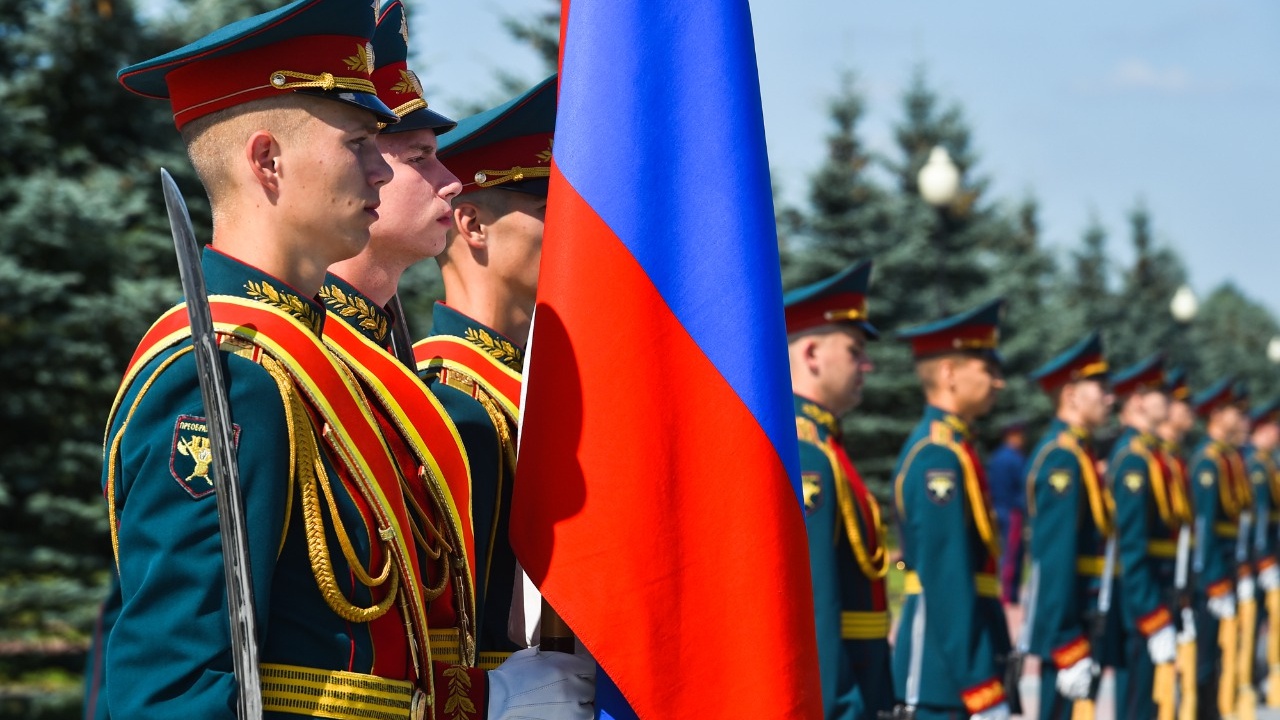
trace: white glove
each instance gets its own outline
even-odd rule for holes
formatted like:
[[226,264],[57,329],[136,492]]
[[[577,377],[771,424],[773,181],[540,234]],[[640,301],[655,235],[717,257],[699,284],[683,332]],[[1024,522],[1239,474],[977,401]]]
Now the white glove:
[[488,720],[524,719],[531,720],[592,720],[595,692],[595,664],[590,659],[560,652],[541,652],[536,648],[528,648],[517,652],[488,674],[489,688]]
[[1176,658],[1177,637],[1172,624],[1165,626],[1147,638],[1147,645],[1149,654],[1154,665],[1159,665],[1173,662]]
[[1280,566],[1272,565],[1262,570],[1258,573],[1257,582],[1262,589],[1267,592],[1280,589]]
[[1252,575],[1247,575],[1240,577],[1237,583],[1237,596],[1241,602],[1247,601],[1255,599],[1255,594],[1256,590],[1255,581]]
[[1192,644],[1196,642],[1196,634],[1194,614],[1191,608],[1183,608],[1181,611],[1182,629],[1178,632],[1176,640],[1179,645]]
[[1234,618],[1236,614],[1236,601],[1234,595],[1228,593],[1217,597],[1211,597],[1207,599],[1206,606],[1208,610],[1216,619],[1221,620]]
[[969,720],[1010,720],[1011,715],[1009,707],[1006,703],[1002,702],[981,712],[972,714]]
[[1086,657],[1058,672],[1055,685],[1058,692],[1064,697],[1071,700],[1080,700],[1087,697],[1091,686],[1096,665],[1092,658]]

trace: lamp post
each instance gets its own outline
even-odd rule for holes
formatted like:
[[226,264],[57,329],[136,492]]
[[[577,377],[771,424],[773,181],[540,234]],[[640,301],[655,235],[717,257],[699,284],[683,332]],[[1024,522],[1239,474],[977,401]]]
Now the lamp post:
[[960,172],[943,146],[938,145],[932,148],[928,159],[917,175],[917,183],[922,199],[935,209],[937,216],[935,226],[935,243],[937,247],[936,275],[935,280],[939,315],[945,314],[945,306],[943,276],[943,264],[946,250],[943,246],[944,230],[947,209],[956,198],[960,187]]

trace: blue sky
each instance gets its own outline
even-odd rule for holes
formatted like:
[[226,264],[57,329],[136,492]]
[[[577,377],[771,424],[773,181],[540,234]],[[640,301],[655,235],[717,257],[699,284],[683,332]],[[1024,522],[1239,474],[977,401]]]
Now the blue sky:
[[[789,201],[803,202],[808,173],[821,161],[827,122],[824,107],[842,69],[854,70],[869,107],[860,132],[871,148],[893,153],[891,126],[900,115],[899,99],[915,67],[923,65],[942,97],[962,104],[981,160],[975,171],[994,180],[991,197],[1015,201],[1032,193],[1039,199],[1045,242],[1057,248],[1074,247],[1093,213],[1109,231],[1112,255],[1128,258],[1126,213],[1141,197],[1153,215],[1158,241],[1176,248],[1189,266],[1193,287],[1202,295],[1228,278],[1280,316],[1280,184],[1273,182],[1280,158],[1280,4],[1264,0],[1172,0],[1113,3],[947,2],[830,0],[758,0],[752,4],[771,163]],[[472,0],[411,3],[412,38],[418,67],[435,107],[450,113],[466,100],[494,97],[496,68],[533,79],[541,71],[532,54],[509,39],[499,25],[501,15],[544,10],[546,0]]]

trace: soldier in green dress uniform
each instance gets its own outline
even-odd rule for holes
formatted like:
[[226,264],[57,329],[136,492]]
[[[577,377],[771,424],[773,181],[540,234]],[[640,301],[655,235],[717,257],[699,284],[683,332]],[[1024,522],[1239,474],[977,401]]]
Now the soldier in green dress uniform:
[[[377,64],[372,75],[379,97],[401,117],[399,122],[386,126],[377,137],[378,146],[394,173],[390,182],[382,188],[378,219],[371,228],[370,242],[360,254],[332,266],[320,295],[333,317],[326,329],[326,340],[370,389],[370,395],[392,420],[387,425],[388,445],[416,449],[415,457],[407,459],[418,473],[409,475],[412,513],[426,564],[435,568],[447,559],[456,581],[446,584],[438,571],[427,575],[435,587],[428,614],[433,657],[463,658],[488,670],[489,694],[484,704],[476,703],[476,717],[497,717],[512,711],[525,718],[590,718],[594,664],[573,655],[526,649],[500,665],[492,659],[492,627],[476,638],[475,536],[471,509],[492,506],[495,498],[474,496],[465,441],[438,399],[418,378],[408,342],[402,349],[410,368],[398,365],[387,351],[396,319],[387,311],[403,274],[412,264],[441,253],[452,220],[451,202],[462,186],[437,155],[438,138],[453,129],[457,123],[429,109],[417,76],[407,67],[408,21],[401,0],[383,6],[372,43]],[[328,332],[349,327],[348,333]]]
[[1178,522],[1172,510],[1168,471],[1161,462],[1155,430],[1168,416],[1162,355],[1156,354],[1116,374],[1112,388],[1120,407],[1119,418],[1122,428],[1108,463],[1108,477],[1115,503],[1115,518],[1120,574],[1117,596],[1123,629],[1126,672],[1117,673],[1117,717],[1141,719],[1155,716],[1156,709],[1152,691],[1157,667],[1172,681],[1172,665],[1176,656],[1176,636],[1167,588],[1172,587]]
[[895,500],[899,518],[903,559],[908,571],[904,581],[906,596],[894,649],[893,668],[896,698],[919,718],[974,718],[988,720],[1010,717],[1003,678],[1010,645],[996,571],[1000,546],[981,464],[971,443],[971,423],[990,410],[1003,383],[997,347],[1002,300],[996,300],[955,316],[904,331],[899,336],[910,341],[926,402],[925,414],[904,445],[895,469]]
[[1235,675],[1223,676],[1223,669],[1234,669],[1235,659],[1224,663],[1223,648],[1234,651],[1239,638],[1232,639],[1237,620],[1239,595],[1253,595],[1252,579],[1237,586],[1237,542],[1241,513],[1251,507],[1244,462],[1236,447],[1243,440],[1246,418],[1244,408],[1245,398],[1238,396],[1234,378],[1227,377],[1219,380],[1191,398],[1191,404],[1197,415],[1205,421],[1206,436],[1192,457],[1190,475],[1194,496],[1196,547],[1194,557],[1196,580],[1195,608],[1197,615],[1197,673],[1200,717],[1232,716],[1235,712],[1237,687]]
[[1194,513],[1186,453],[1183,445],[1186,434],[1195,426],[1195,416],[1189,403],[1190,391],[1185,368],[1173,368],[1165,373],[1165,392],[1169,399],[1169,411],[1166,419],[1157,426],[1156,433],[1159,443],[1159,456],[1167,474],[1171,508],[1180,534],[1186,534],[1185,549],[1181,539],[1175,560],[1175,579],[1178,565],[1183,565],[1185,587],[1179,588],[1173,583],[1168,590],[1172,609],[1176,610],[1175,617],[1178,649],[1176,663],[1179,692],[1179,716],[1196,717],[1199,700],[1195,678],[1196,626],[1192,600],[1191,549],[1194,545]]
[[845,451],[839,419],[861,402],[864,375],[872,369],[865,343],[880,336],[868,319],[866,297],[872,262],[866,261],[854,264],[832,277],[787,293],[784,298],[794,405],[797,425],[815,606],[815,615],[825,718],[845,720],[875,720],[879,713],[893,709],[893,695],[888,642],[889,621],[885,582],[889,562],[878,501],[868,490]]
[[1264,600],[1258,624],[1261,628],[1263,617],[1268,618],[1268,633],[1262,640],[1268,667],[1267,705],[1273,707],[1280,705],[1280,563],[1280,472],[1275,461],[1275,452],[1280,443],[1280,401],[1273,399],[1250,410],[1249,417],[1251,429],[1248,444],[1244,450],[1246,468],[1254,496],[1254,526],[1252,540],[1256,562],[1257,584]]
[[[326,311],[315,299],[328,265],[358,253],[367,243],[380,188],[392,177],[374,142],[379,123],[398,119],[373,93],[368,42],[376,19],[367,5],[329,0],[301,0],[232,25],[179,50],[120,71],[124,87],[145,96],[169,98],[193,163],[211,198],[214,238],[202,261],[221,347],[247,523],[265,707],[268,717],[322,714],[334,718],[368,717],[371,702],[397,717],[423,716],[450,694],[425,664],[426,640],[420,574],[403,514],[404,501],[389,466],[378,428],[357,410],[364,396],[337,368],[320,340]],[[106,713],[120,718],[233,717],[236,703],[228,609],[207,429],[183,306],[157,320],[132,360],[108,423],[103,481],[118,569],[118,616],[105,639]],[[456,703],[483,699],[487,688],[466,678]]]
[[1030,457],[1027,475],[1028,510],[1030,515],[1032,568],[1030,594],[1034,602],[1029,650],[1041,659],[1039,717],[1046,719],[1070,719],[1074,702],[1088,697],[1094,675],[1100,671],[1096,657],[1109,664],[1102,648],[1093,648],[1092,630],[1104,567],[1105,544],[1113,537],[1113,508],[1110,493],[1098,475],[1091,447],[1092,434],[1107,421],[1112,399],[1106,385],[1109,370],[1099,333],[1093,332],[1034,372],[1031,377],[1055,400],[1056,415]]
[[414,345],[419,368],[458,427],[471,461],[477,564],[481,665],[497,664],[511,653],[539,640],[534,628],[525,625],[526,588],[508,540],[521,378],[537,283],[556,108],[556,76],[552,76],[503,105],[464,119],[440,141],[439,158],[463,182],[461,194],[454,200],[443,251],[437,257],[445,287],[445,300],[434,307],[430,336]]

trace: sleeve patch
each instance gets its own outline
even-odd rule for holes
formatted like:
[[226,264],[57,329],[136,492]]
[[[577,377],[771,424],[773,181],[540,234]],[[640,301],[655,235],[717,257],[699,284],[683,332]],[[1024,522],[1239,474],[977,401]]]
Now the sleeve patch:
[[1053,490],[1059,494],[1063,494],[1070,487],[1072,478],[1070,473],[1065,471],[1056,471],[1051,473],[1048,479],[1048,483]]
[[[195,500],[210,496],[214,493],[214,484],[210,476],[212,453],[206,418],[182,414],[175,422],[171,451],[170,468],[173,479]],[[240,428],[239,424],[233,424],[233,446],[238,447]]]
[[1212,486],[1214,482],[1214,477],[1212,472],[1208,471],[1202,471],[1198,477],[1198,481],[1201,486],[1207,488]]
[[930,500],[939,505],[947,505],[956,494],[956,481],[954,472],[947,470],[926,471],[926,491]]
[[1266,478],[1264,472],[1259,470],[1254,472],[1251,477],[1252,481],[1255,485],[1260,485],[1264,483]]
[[1143,485],[1144,481],[1142,473],[1132,472],[1125,475],[1123,479],[1123,484],[1129,491],[1134,492],[1140,491]]
[[812,515],[822,507],[824,499],[822,492],[822,473],[810,472],[802,472],[802,484],[805,512],[806,516]]

